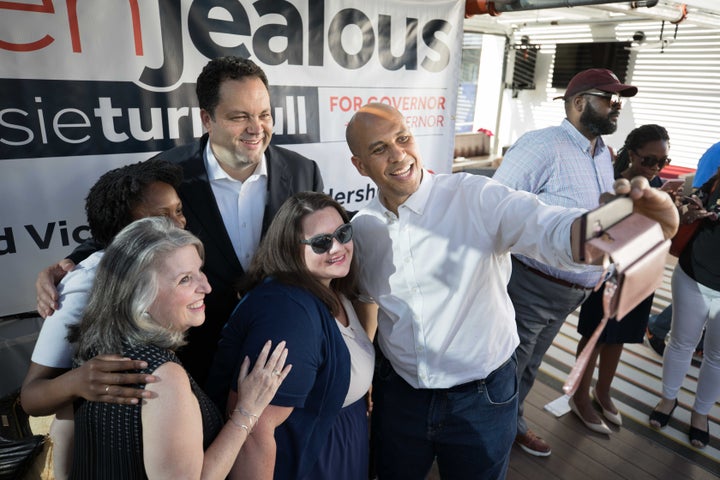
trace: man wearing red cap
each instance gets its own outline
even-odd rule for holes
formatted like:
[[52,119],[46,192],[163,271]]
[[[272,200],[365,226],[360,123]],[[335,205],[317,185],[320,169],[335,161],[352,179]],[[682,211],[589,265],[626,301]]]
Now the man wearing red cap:
[[[611,191],[614,180],[611,153],[600,135],[615,133],[621,106],[621,97],[632,97],[638,92],[636,87],[621,83],[614,73],[606,69],[589,69],[578,73],[571,80],[564,95],[566,117],[560,125],[526,133],[508,150],[493,179],[513,188],[534,193],[544,202],[551,205],[592,209],[598,206],[600,194]],[[523,416],[523,402],[533,384],[543,357],[567,316],[581,305],[600,278],[602,268],[590,266],[583,272],[562,271],[521,255],[512,257],[512,275],[507,288],[514,306],[520,343],[516,350],[519,388],[517,444],[525,451],[536,456],[549,456],[551,447],[528,427]],[[590,406],[583,411],[573,408],[585,425],[597,432],[606,433],[612,432]]]

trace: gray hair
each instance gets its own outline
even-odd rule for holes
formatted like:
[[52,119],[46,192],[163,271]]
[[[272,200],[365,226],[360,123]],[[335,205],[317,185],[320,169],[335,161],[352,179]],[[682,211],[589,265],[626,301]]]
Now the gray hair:
[[190,245],[195,246],[201,258],[204,258],[204,249],[200,240],[192,234],[173,225],[172,221],[164,217],[152,217],[138,220],[125,227],[115,238],[106,250],[98,266],[94,283],[90,293],[89,300],[79,325],[70,329],[68,340],[77,343],[76,362],[82,363],[96,355],[122,352],[124,348],[152,344],[162,348],[176,349],[185,343],[184,332],[175,331],[152,320],[147,311],[157,296],[158,291],[157,272],[164,259],[179,248]]

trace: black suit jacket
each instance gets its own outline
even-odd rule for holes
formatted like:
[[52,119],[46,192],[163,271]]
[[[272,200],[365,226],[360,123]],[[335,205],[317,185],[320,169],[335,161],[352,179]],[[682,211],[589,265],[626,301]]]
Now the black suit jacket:
[[[187,345],[178,352],[185,367],[200,385],[204,385],[222,329],[238,301],[235,287],[245,273],[235,253],[209,182],[203,155],[208,139],[207,133],[199,141],[163,152],[155,157],[178,164],[183,168],[184,178],[178,192],[183,204],[184,213],[187,220],[187,229],[200,238],[205,248],[204,271],[213,290],[206,297],[206,319],[204,325],[190,329]],[[268,181],[267,199],[262,231],[263,236],[280,206],[291,196],[302,191],[323,191],[323,181],[317,164],[299,154],[280,147],[269,146],[266,151]]]
[[[187,345],[177,352],[186,369],[200,385],[204,385],[222,329],[238,301],[235,288],[245,273],[237,257],[225,227],[207,176],[203,154],[209,137],[206,133],[201,139],[193,143],[173,148],[154,157],[176,163],[182,167],[184,178],[178,192],[182,202],[184,214],[187,220],[187,228],[203,242],[205,249],[204,271],[212,288],[211,293],[206,296],[206,319],[204,325],[190,329]],[[323,192],[323,181],[317,164],[299,154],[280,147],[269,146],[266,150],[268,181],[267,199],[262,230],[263,235],[280,207],[288,197],[303,191]],[[102,246],[90,239],[75,249],[68,257],[77,264]]]

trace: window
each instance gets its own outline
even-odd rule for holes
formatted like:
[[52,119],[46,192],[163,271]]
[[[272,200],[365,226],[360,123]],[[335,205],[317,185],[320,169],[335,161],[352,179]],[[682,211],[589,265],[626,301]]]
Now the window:
[[621,82],[625,82],[629,62],[630,52],[626,47],[631,46],[630,42],[596,42],[592,43],[571,43],[557,44],[552,81],[552,88],[566,88],[570,80],[577,72],[591,68],[605,68],[614,72]]
[[482,43],[482,34],[465,32],[463,35],[463,42],[457,104],[455,129],[456,133],[467,132],[473,131],[473,123],[477,93],[480,59]]

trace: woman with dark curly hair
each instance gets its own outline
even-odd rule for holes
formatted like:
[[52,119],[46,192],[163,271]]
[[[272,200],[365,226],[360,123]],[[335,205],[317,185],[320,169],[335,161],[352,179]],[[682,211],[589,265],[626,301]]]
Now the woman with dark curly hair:
[[[73,420],[72,405],[77,398],[123,403],[135,403],[145,395],[144,390],[117,385],[121,378],[125,384],[145,383],[152,380],[152,376],[135,374],[120,376],[115,373],[140,368],[145,362],[131,361],[115,355],[102,356],[91,360],[78,369],[71,370],[73,346],[65,340],[68,326],[78,323],[85,307],[97,266],[104,253],[100,250],[79,264],[63,279],[58,288],[60,296],[59,309],[45,320],[34,349],[30,366],[23,383],[21,395],[23,409],[32,416],[57,414],[50,431],[55,445],[53,455],[56,479],[66,478],[69,467],[72,443]],[[182,172],[179,167],[165,161],[150,160],[117,168],[102,175],[90,190],[86,198],[86,211],[91,233],[101,249],[107,246],[121,229],[136,219],[151,216],[164,216],[170,218],[177,227],[185,228],[181,202],[175,190],[182,180]],[[106,385],[113,385],[111,389],[106,389]]]

